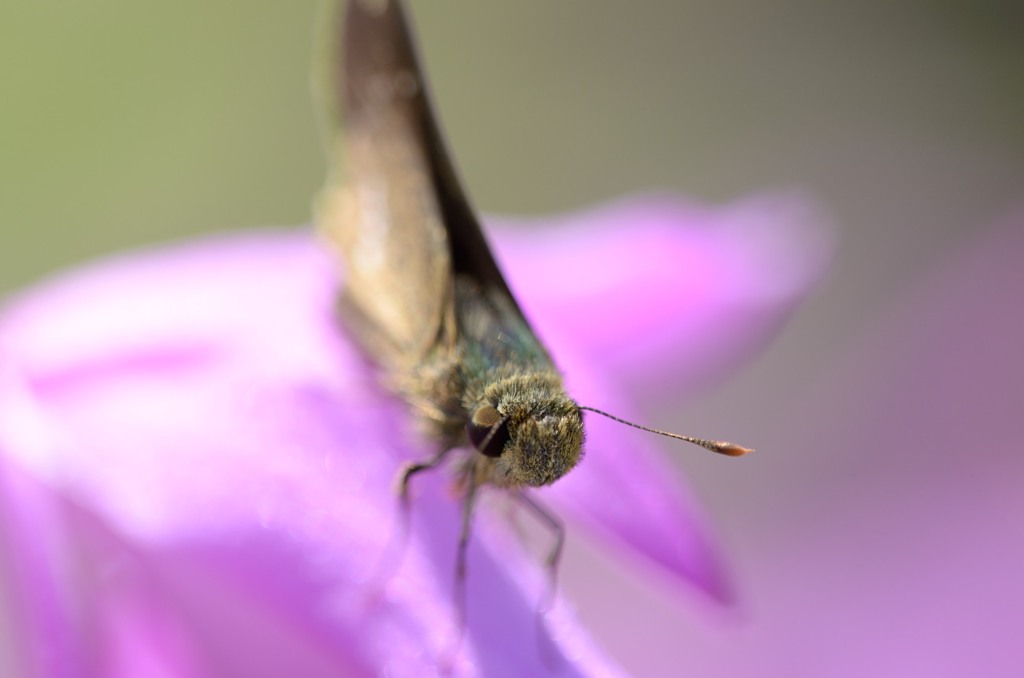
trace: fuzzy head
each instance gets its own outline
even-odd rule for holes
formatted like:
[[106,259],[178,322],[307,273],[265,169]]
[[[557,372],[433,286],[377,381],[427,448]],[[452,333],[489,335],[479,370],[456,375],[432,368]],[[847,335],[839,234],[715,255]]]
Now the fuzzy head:
[[582,456],[584,433],[581,413],[577,404],[565,393],[558,375],[553,373],[530,373],[496,380],[487,387],[483,401],[474,407],[467,429],[470,440],[479,453],[491,459],[488,481],[500,486],[541,486],[549,484],[561,477],[577,464]]

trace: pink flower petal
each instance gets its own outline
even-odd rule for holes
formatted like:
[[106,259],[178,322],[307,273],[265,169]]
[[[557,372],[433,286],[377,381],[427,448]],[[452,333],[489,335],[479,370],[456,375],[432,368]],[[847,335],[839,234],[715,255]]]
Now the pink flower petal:
[[62,530],[46,489],[15,465],[7,462],[10,449],[6,442],[0,442],[0,556],[0,577],[9,609],[0,611],[5,617],[5,646],[11,650],[0,656],[0,675],[74,675],[74,668],[84,661],[83,640],[72,633],[73,609],[63,603],[63,583],[52,565],[64,558],[61,538]]
[[[525,220],[500,219],[495,223],[517,228],[495,231],[495,242],[509,282],[558,360],[573,356],[590,365],[589,370],[610,377],[636,395],[652,398],[667,391],[676,396],[696,387],[764,348],[825,272],[834,248],[834,233],[826,219],[811,209],[807,200],[792,194],[768,194],[717,208],[695,204],[674,196],[636,196],[554,219],[545,216],[543,236]],[[533,245],[536,238],[544,239],[544,248]]]
[[[459,505],[445,495],[443,473],[417,482],[414,528],[401,566],[386,583],[373,579],[397,524],[391,480],[400,460],[431,452],[405,431],[405,408],[378,388],[366,362],[346,341],[333,316],[337,265],[304,234],[265,232],[226,237],[110,261],[38,288],[7,309],[0,325],[0,481],[14,488],[0,508],[12,519],[5,534],[14,555],[6,574],[24,586],[25,633],[56,648],[57,655],[106,675],[129,675],[141,667],[170,675],[270,675],[285,664],[307,675],[413,672],[443,656],[453,637],[451,600]],[[734,336],[745,331],[766,333],[785,314],[820,264],[778,220],[759,227],[754,206],[738,207],[723,220],[747,225],[711,233],[703,213],[661,201],[634,202],[595,212],[530,242],[500,235],[513,285],[568,375],[572,392],[583,401],[628,415],[620,391],[600,382],[607,366],[620,380],[651,381],[658,373],[695,374],[698,365],[720,365],[752,345]],[[581,518],[596,533],[723,600],[730,595],[715,547],[697,508],[641,435],[590,416],[587,462],[544,496]],[[544,669],[554,656],[566,673],[616,674],[561,603],[546,617],[550,648],[537,646],[535,609],[544,587],[539,570],[498,530],[478,519],[478,537],[471,544],[467,635],[454,672],[528,676]],[[732,286],[687,290],[698,263],[709,271],[737,269]],[[790,278],[770,275],[757,296],[753,273],[787,259]],[[755,256],[757,237],[781,244],[776,258]],[[43,649],[26,653],[27,664],[44,668],[51,659]],[[610,290],[592,268],[621,273]],[[633,224],[628,236],[612,227],[623,218]],[[546,290],[530,280],[559,280],[560,286]],[[681,341],[691,330],[703,333],[698,341]]]
[[[552,505],[592,531],[614,551],[631,555],[656,566],[685,585],[692,585],[719,602],[731,603],[735,596],[718,545],[706,518],[683,480],[655,449],[659,443],[652,436],[589,413],[586,420],[588,438],[584,463],[541,495]],[[602,389],[598,378],[573,379],[575,394],[592,402],[599,398],[620,413],[629,415],[630,410],[612,389]]]
[[[631,662],[668,674],[683,661],[690,676],[825,676],[845,678],[868,676],[1024,676],[1024,606],[1022,517],[1024,513],[1024,418],[1022,414],[1024,323],[1020,297],[1024,286],[1024,202],[1003,220],[966,232],[925,271],[891,288],[889,299],[806,390],[815,396],[776,429],[777,446],[790,456],[765,475],[765,491],[775,498],[769,505],[748,497],[737,510],[747,516],[737,535],[747,553],[745,591],[755,612],[744,626],[721,633],[659,633],[653,642],[678,639],[678,645],[660,656]],[[628,624],[611,624],[606,633],[632,631]],[[789,421],[802,423],[785,433]]]
[[[631,198],[555,221],[555,228],[496,231],[495,240],[512,287],[567,376],[571,394],[581,402],[628,417],[632,410],[619,383],[647,395],[667,389],[682,392],[763,346],[821,275],[831,254],[832,235],[798,197],[781,195],[760,197],[722,208],[699,207],[670,196]],[[684,483],[655,451],[658,440],[595,415],[587,415],[588,438],[585,463],[543,495],[619,550],[623,548],[721,601],[732,601],[733,594],[714,536]],[[543,237],[546,247],[536,247],[535,239]]]
[[[193,661],[211,672],[256,675],[294,657],[306,675],[334,675],[362,665],[409,675],[441,657],[453,639],[452,576],[459,507],[440,492],[441,475],[419,487],[412,541],[400,568],[375,599],[371,578],[396,524],[392,478],[401,458],[427,453],[403,434],[404,407],[375,388],[364,360],[346,344],[331,313],[335,285],[329,262],[305,234],[233,238],[112,262],[50,286],[11,309],[1,330],[4,359],[22,372],[22,389],[7,389],[1,410],[21,409],[34,415],[0,421],[0,441],[19,441],[8,454],[43,480],[52,502],[90,508],[63,514],[59,529],[76,537],[64,560],[89,561],[90,578],[105,579],[104,594],[93,599],[102,673],[149,660],[174,673]],[[470,551],[469,628],[455,673],[536,673],[550,661],[536,643],[536,607],[541,590],[527,573],[500,568],[480,540]],[[546,651],[570,673],[615,674],[612,664],[599,654],[562,606],[547,622],[557,632]],[[489,632],[496,614],[502,633]]]

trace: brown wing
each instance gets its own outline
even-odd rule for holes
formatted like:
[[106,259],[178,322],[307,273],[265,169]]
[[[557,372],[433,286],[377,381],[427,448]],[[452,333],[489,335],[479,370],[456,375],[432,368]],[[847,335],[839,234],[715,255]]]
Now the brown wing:
[[[347,4],[341,42],[328,52],[328,103],[342,123],[331,135],[330,159],[331,172],[319,206],[318,226],[341,251],[347,266],[346,303],[356,313],[358,328],[376,355],[393,367],[417,363],[439,343],[450,346],[455,342],[454,277],[468,275],[484,288],[512,298],[487,246],[475,216],[461,188],[432,111],[426,84],[402,3],[396,0],[353,0]],[[510,306],[521,317],[514,300]]]

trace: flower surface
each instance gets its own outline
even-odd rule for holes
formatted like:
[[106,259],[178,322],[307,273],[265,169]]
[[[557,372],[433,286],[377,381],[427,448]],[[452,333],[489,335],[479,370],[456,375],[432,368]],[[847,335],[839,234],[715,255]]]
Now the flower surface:
[[[774,439],[756,456],[759,494],[729,498],[735,564],[742,581],[741,624],[719,627],[695,623],[685,613],[662,614],[655,630],[645,636],[647,657],[619,650],[618,656],[641,675],[669,675],[676,665],[697,676],[1014,676],[1024,674],[1024,646],[1017,640],[1024,625],[1024,541],[1021,536],[1024,422],[1019,397],[1024,377],[1024,315],[1019,311],[1024,269],[1018,263],[1024,247],[1024,204],[1018,204],[994,223],[981,222],[927,268],[891,290],[882,307],[864,318],[863,331],[849,339],[783,408],[778,425],[761,427]],[[632,629],[591,609],[588,617],[613,620],[600,628],[603,638]],[[659,608],[638,601],[636,615],[657,615]]]
[[[14,668],[24,676],[414,675],[435,664],[454,644],[453,573],[460,512],[444,472],[416,478],[409,540],[392,574],[379,576],[399,523],[392,481],[400,462],[434,452],[408,428],[405,407],[377,385],[372,368],[338,327],[333,304],[344,277],[333,258],[306,230],[241,232],[119,257],[59,277],[11,300],[0,319],[0,560]],[[646,196],[555,219],[544,230],[499,228],[494,246],[518,300],[566,374],[569,391],[580,402],[635,418],[628,404],[642,395],[709,379],[763,345],[816,279],[828,258],[830,244],[797,197],[768,196],[721,208],[699,207],[665,196]],[[537,497],[612,548],[626,551],[721,601],[732,596],[713,535],[687,490],[655,450],[662,442],[632,429],[589,418],[586,457],[577,471]],[[494,506],[484,504],[473,528],[467,586],[467,626],[451,668],[456,675],[534,675],[555,668],[564,675],[615,675],[619,673],[559,600],[538,627],[537,607],[545,586],[541,569],[519,544]]]

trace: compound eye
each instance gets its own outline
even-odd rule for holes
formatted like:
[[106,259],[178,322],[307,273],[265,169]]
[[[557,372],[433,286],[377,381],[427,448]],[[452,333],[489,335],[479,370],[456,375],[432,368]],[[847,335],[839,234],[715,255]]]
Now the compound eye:
[[473,445],[480,453],[493,458],[499,457],[503,452],[506,444],[509,440],[509,433],[506,419],[493,407],[488,404],[477,409],[466,427],[468,435]]

